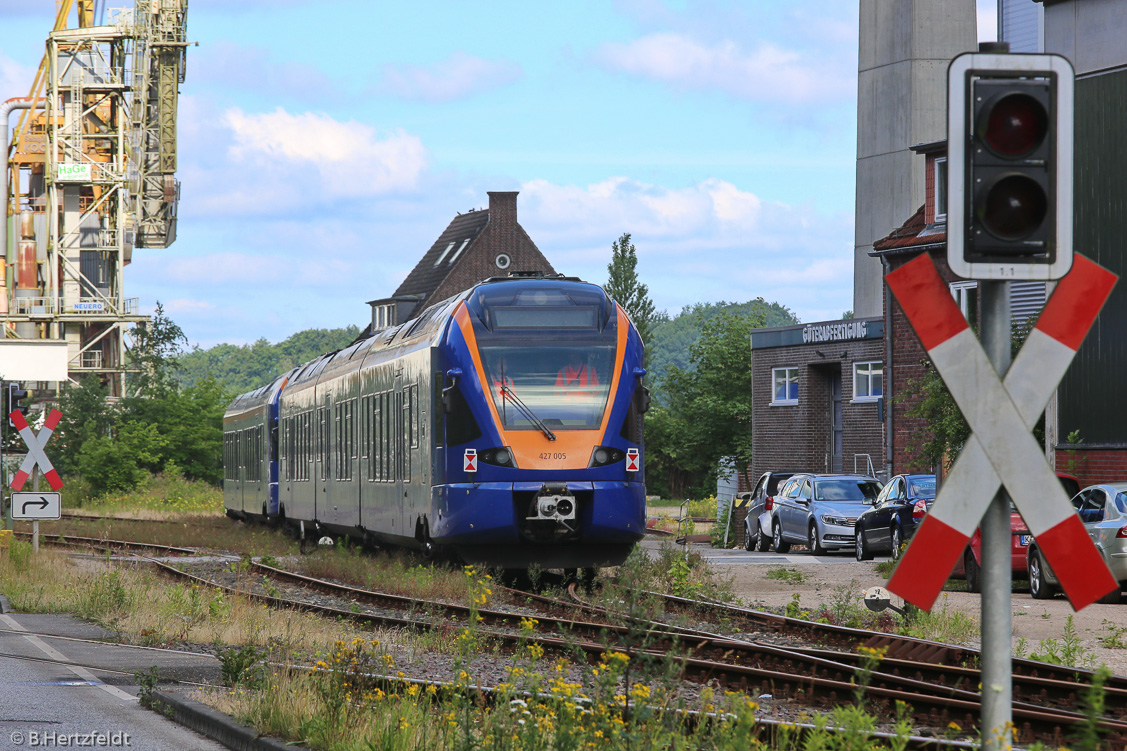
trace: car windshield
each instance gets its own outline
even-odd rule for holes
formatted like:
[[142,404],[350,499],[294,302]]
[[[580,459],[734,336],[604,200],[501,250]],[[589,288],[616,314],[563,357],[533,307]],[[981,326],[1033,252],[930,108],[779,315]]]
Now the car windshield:
[[1121,514],[1127,514],[1127,495],[1121,492],[1115,496],[1115,503]]
[[615,351],[613,343],[577,343],[540,346],[480,346],[480,354],[487,376],[489,389],[504,427],[508,429],[539,429],[534,417],[550,428],[569,430],[588,430],[600,427],[613,374]]
[[824,501],[853,501],[860,502],[875,499],[880,492],[881,486],[878,482],[870,480],[853,479],[816,480],[814,488],[814,499]]
[[916,478],[909,478],[908,482],[909,496],[915,498],[934,499],[936,496],[936,481],[934,477],[918,477]]

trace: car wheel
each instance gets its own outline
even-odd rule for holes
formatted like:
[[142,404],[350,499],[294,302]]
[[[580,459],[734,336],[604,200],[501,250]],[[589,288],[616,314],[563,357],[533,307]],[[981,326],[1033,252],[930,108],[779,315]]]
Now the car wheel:
[[808,538],[808,551],[814,555],[824,555],[828,552],[822,545],[818,536],[816,524],[812,522],[809,527]]
[[902,543],[900,526],[894,525],[891,530],[891,542],[892,546],[891,555],[892,560],[897,561],[899,560],[901,553],[901,547]]
[[[757,535],[758,544],[756,549],[760,552],[766,552],[771,549],[772,543],[772,537],[764,534],[760,531]],[[758,521],[756,526],[759,527]]]
[[1117,588],[1100,598],[1098,602],[1104,604],[1119,604],[1122,599],[1122,591],[1117,584]]
[[759,531],[758,522],[755,525],[755,533],[753,536],[750,529],[750,525],[745,525],[745,532],[744,549],[750,552],[758,548],[760,535]]
[[978,562],[976,561],[972,552],[969,549],[965,554],[964,563],[964,567],[966,587],[966,591],[976,593],[981,592],[981,574]]
[[858,529],[859,530],[855,530],[855,556],[857,561],[867,561],[872,560],[873,556],[872,552],[866,547],[862,531]]
[[790,544],[782,539],[781,526],[777,520],[773,526],[773,540],[772,549],[777,553],[784,553],[788,552],[790,548]]
[[1050,599],[1053,595],[1053,588],[1046,580],[1045,563],[1039,552],[1035,550],[1030,553],[1028,560],[1028,572],[1030,584],[1031,594],[1034,599]]

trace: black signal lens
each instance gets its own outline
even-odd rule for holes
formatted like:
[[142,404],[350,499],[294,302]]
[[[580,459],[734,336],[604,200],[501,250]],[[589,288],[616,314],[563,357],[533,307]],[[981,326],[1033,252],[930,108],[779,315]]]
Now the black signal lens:
[[1037,181],[1024,174],[1014,173],[1001,176],[981,194],[978,210],[979,220],[984,228],[1000,240],[1017,241],[1026,238],[1038,229],[1046,218],[1048,202],[1044,189]]
[[1047,135],[1049,118],[1043,104],[1031,96],[1021,93],[1012,93],[1000,97],[988,110],[982,126],[982,138],[991,150],[1002,157],[1019,157],[1032,151],[1040,145]]

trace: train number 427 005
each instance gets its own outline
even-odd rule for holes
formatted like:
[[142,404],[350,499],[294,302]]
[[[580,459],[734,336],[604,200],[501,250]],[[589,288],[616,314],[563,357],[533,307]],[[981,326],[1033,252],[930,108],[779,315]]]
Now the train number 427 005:
[[542,460],[566,460],[567,456],[566,453],[556,452],[544,452],[539,454],[539,458]]

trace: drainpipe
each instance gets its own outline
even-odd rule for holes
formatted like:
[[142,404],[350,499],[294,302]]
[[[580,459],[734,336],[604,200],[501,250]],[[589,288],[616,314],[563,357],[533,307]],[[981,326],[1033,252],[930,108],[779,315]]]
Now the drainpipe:
[[[885,403],[885,471],[890,479],[892,475],[893,453],[893,407],[889,385],[891,380],[890,375],[895,377],[892,366],[892,331],[891,296],[885,295],[884,309],[885,365],[884,399]],[[888,257],[880,256],[885,277],[890,271],[890,263]]]
[[9,202],[8,198],[9,152],[10,146],[9,142],[10,130],[9,116],[12,110],[21,109],[29,109],[40,106],[44,101],[44,97],[15,97],[0,103],[0,123],[3,151],[3,168],[0,172],[0,197],[3,201],[3,209],[0,213],[3,220],[3,230],[0,234],[0,263],[7,263],[9,227],[8,222],[8,214]]

